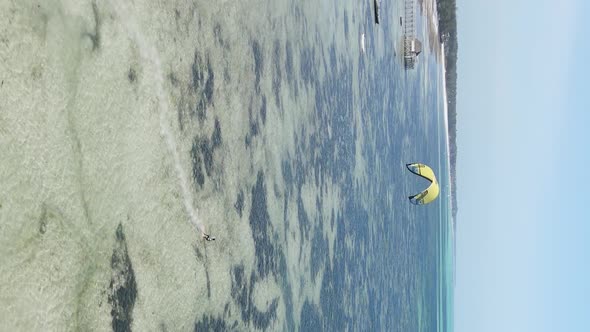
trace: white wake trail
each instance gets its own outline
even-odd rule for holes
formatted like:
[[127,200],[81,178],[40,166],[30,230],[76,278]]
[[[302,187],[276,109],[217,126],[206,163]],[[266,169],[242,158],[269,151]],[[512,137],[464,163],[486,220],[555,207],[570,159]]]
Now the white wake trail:
[[134,17],[127,8],[122,8],[126,5],[121,1],[110,1],[111,6],[115,9],[120,21],[127,31],[129,35],[137,44],[142,59],[153,64],[153,81],[157,95],[159,105],[160,129],[160,133],[164,138],[170,154],[171,154],[184,203],[184,206],[192,224],[202,233],[205,234],[205,228],[198,216],[198,211],[193,207],[191,191],[187,177],[181,163],[174,135],[168,124],[166,117],[168,113],[168,99],[163,87],[163,76],[161,62],[155,47],[142,35],[134,19]]

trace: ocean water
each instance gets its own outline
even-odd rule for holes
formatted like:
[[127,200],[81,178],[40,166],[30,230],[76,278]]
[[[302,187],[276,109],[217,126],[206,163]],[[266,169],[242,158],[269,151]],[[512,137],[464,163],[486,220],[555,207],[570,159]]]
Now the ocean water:
[[[427,42],[415,69],[405,71],[400,51],[404,1],[381,2],[381,25],[373,24],[373,1],[52,1],[0,1],[0,296],[0,330],[177,331],[227,330],[426,331],[452,330],[454,245],[449,206],[448,150],[444,112],[443,67],[438,48]],[[418,161],[432,165],[439,177],[441,196],[435,203],[421,207],[411,206],[406,197],[421,190],[426,184],[405,170],[405,163]],[[430,16],[425,8],[417,18],[419,39],[428,40]],[[213,243],[201,240],[201,231],[217,237]],[[361,52],[360,37],[365,33],[366,53]]]

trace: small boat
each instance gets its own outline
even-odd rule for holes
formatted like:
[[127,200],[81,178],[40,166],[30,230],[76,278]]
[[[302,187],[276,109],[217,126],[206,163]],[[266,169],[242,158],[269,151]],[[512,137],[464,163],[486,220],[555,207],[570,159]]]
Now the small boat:
[[361,49],[361,51],[364,55],[365,51],[365,35],[363,32],[361,35],[360,43]]
[[380,23],[380,0],[374,0],[374,9],[375,19],[375,23],[378,24]]

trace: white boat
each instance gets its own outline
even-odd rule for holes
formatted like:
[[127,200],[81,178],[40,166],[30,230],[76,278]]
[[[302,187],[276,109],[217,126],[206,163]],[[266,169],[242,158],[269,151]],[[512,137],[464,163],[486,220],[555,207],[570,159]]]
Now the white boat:
[[360,40],[361,51],[364,55],[365,51],[365,34],[363,33],[362,32]]

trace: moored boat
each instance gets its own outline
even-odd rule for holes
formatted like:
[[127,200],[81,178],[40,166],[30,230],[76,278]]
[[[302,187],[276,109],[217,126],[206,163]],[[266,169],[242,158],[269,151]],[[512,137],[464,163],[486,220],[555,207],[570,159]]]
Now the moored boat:
[[380,0],[374,0],[374,7],[375,23],[378,24],[380,23]]

